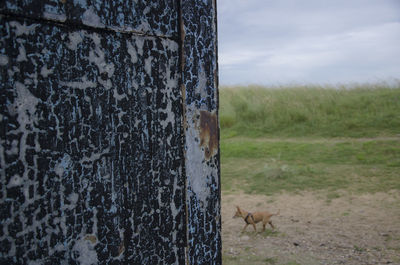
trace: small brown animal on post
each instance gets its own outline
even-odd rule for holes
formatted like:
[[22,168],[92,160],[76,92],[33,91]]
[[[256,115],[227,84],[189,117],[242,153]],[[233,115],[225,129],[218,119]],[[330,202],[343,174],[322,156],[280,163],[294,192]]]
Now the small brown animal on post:
[[265,231],[265,227],[267,223],[274,229],[275,228],[270,219],[271,217],[275,215],[279,215],[280,211],[279,209],[277,213],[271,213],[267,211],[259,211],[252,213],[246,211],[242,209],[238,206],[236,206],[237,208],[235,215],[232,217],[235,218],[239,217],[243,218],[246,223],[246,224],[243,229],[242,232],[244,232],[248,225],[252,224],[255,231],[257,231],[256,227],[256,223],[262,221],[263,225],[263,232]]

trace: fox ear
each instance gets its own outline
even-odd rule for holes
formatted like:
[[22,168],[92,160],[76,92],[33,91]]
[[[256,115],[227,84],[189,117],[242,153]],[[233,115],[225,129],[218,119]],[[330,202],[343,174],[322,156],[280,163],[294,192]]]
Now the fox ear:
[[240,211],[240,207],[238,206],[235,207]]

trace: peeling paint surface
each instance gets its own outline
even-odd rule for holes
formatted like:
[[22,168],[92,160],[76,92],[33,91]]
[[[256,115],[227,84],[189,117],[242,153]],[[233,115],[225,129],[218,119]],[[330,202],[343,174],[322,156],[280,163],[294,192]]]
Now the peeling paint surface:
[[188,232],[188,264],[221,264],[221,247],[220,184],[219,139],[219,129],[217,117],[218,109],[218,94],[217,59],[216,5],[214,1],[181,1],[182,16],[181,27],[181,37],[183,42],[182,53],[183,96],[185,103],[185,162],[187,185],[187,195],[186,199],[188,216]]
[[34,19],[40,18],[60,22],[65,22],[99,28],[105,28],[117,31],[126,32],[137,32],[156,36],[177,37],[178,15],[178,5],[177,1],[163,0],[140,1],[134,0],[118,0],[106,1],[84,0],[43,0],[39,1],[31,0],[22,0],[18,1],[12,0],[4,0],[0,2],[0,13],[11,13],[17,15]]
[[1,86],[0,132],[1,198],[0,213],[0,263],[27,264],[184,264],[185,225],[182,135],[182,109],[179,85],[179,45],[173,40],[140,36],[129,36],[119,33],[100,34],[89,30],[73,30],[61,25],[39,24],[33,21],[2,16],[0,22],[1,39],[0,44],[0,78]]
[[0,264],[221,264],[221,236],[217,58],[216,1],[187,1],[87,0],[5,0],[0,2],[0,163]]

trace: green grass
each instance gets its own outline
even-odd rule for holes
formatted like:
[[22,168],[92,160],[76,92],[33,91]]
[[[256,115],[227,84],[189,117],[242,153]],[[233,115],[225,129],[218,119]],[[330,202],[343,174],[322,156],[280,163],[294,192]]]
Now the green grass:
[[400,104],[400,83],[395,87],[389,87],[383,84],[377,85],[366,85],[362,87],[347,87],[340,89],[329,87],[284,87],[276,89],[260,87],[221,87],[220,92],[220,120],[222,137],[229,137],[239,135],[254,137],[264,136],[273,137],[297,137],[301,136],[344,137],[373,137],[400,134],[400,120],[399,116]]
[[257,264],[264,265],[279,265],[277,264],[284,265],[300,265],[300,264],[294,261],[285,262],[283,263],[279,262],[279,259],[275,257],[267,257],[257,256],[245,253],[237,256],[232,256],[227,254],[223,254],[222,257],[222,264],[227,265],[233,265],[246,264],[259,265]]
[[374,140],[363,142],[359,142],[348,140],[344,142],[337,142],[326,140],[318,142],[309,141],[290,142],[283,140],[273,142],[251,139],[235,138],[233,139],[227,139],[221,142],[222,158],[243,158],[247,159],[251,158],[255,159],[259,158],[274,159],[285,161],[297,162],[306,165],[318,163],[353,165],[379,165],[383,164],[396,167],[400,167],[400,141],[396,140]]
[[273,265],[278,264],[277,262],[277,258],[268,258],[260,257],[248,254],[244,254],[239,256],[232,256],[225,254],[222,257],[222,263],[225,265],[252,264]]
[[[317,143],[313,141],[307,142],[303,139],[299,142],[287,142],[283,139],[279,141],[263,141],[258,139],[230,138],[221,141],[222,184],[223,190],[243,190],[248,193],[254,193],[270,195],[277,192],[286,191],[295,192],[305,190],[319,190],[328,189],[332,190],[349,189],[356,192],[370,192],[387,191],[393,189],[400,189],[400,141],[390,140],[381,140],[362,142],[357,142],[351,139],[345,142],[339,142],[323,140]],[[336,193],[331,193],[328,199],[334,199]]]
[[220,93],[221,161],[222,188],[225,192],[242,190],[248,193],[253,193],[270,195],[281,191],[297,192],[307,190],[327,190],[327,201],[340,197],[338,190],[347,190],[353,192],[370,192],[387,191],[400,188],[400,88],[389,88],[371,85],[365,88],[344,89],[322,88],[286,88],[275,90],[257,87],[249,88],[222,88]]

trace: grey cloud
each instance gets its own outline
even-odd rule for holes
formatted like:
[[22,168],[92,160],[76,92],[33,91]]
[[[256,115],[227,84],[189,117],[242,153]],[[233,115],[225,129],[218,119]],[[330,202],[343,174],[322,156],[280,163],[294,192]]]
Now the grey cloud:
[[392,77],[399,78],[398,64],[394,58],[399,58],[400,50],[397,46],[400,41],[400,3],[395,1],[264,1],[220,0],[218,4],[220,77],[221,84],[250,83],[263,83],[261,84],[300,82],[361,82]]

